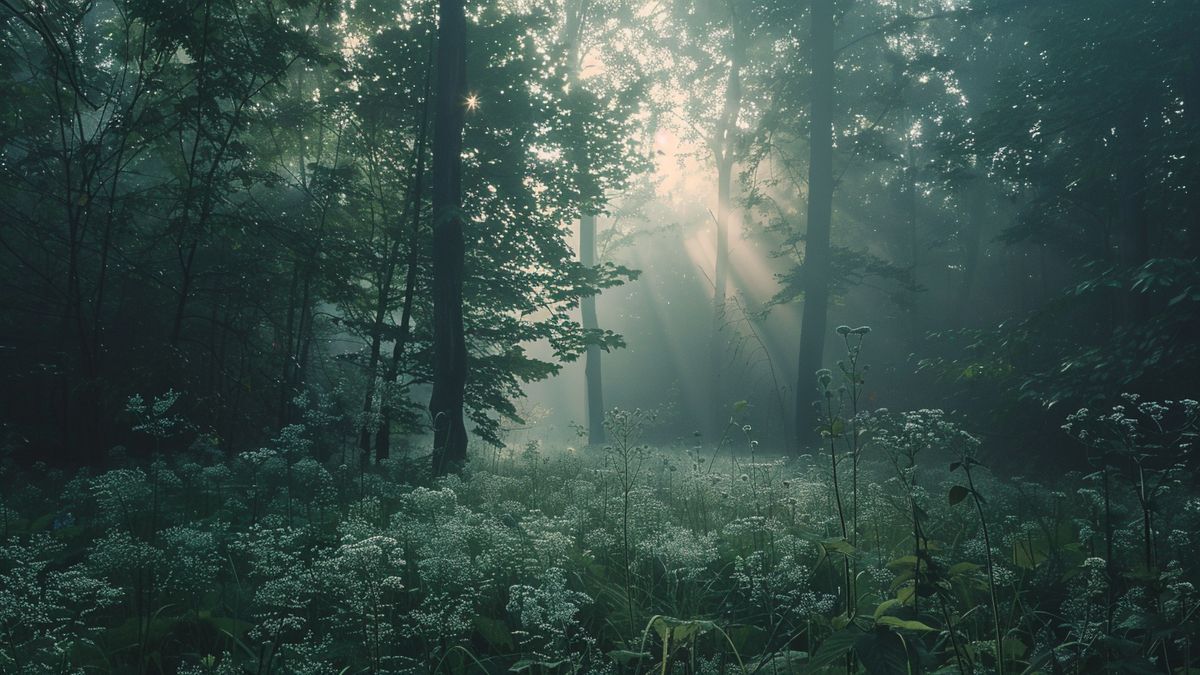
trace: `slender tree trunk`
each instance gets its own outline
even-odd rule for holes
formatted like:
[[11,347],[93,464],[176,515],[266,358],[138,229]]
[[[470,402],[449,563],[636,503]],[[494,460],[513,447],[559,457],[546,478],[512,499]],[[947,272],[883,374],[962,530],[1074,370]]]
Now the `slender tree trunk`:
[[217,403],[215,407],[213,426],[222,440],[222,445],[229,451],[229,440],[231,433],[226,425],[225,420],[230,417],[228,402],[231,397],[227,395],[229,366],[228,353],[229,335],[236,313],[232,306],[236,301],[231,297],[224,305],[222,319],[215,354],[216,371],[213,389]]
[[381,351],[383,328],[387,313],[390,291],[396,265],[397,245],[392,245],[390,249],[391,253],[384,263],[385,267],[378,282],[377,301],[372,324],[370,348],[366,373],[366,390],[362,410],[362,418],[360,422],[359,445],[361,455],[360,460],[363,466],[369,464],[372,434],[375,427],[370,421],[374,407]]
[[199,244],[198,240],[193,239],[188,246],[186,255],[181,255],[181,284],[171,331],[170,343],[172,347],[177,347],[182,336],[182,329],[185,318],[185,313],[190,294],[194,276],[193,269],[195,254]]
[[[603,389],[601,363],[602,351],[599,345],[589,344],[586,349],[585,360],[586,400],[588,425],[588,445],[600,445],[605,442]],[[586,267],[594,267],[596,263],[596,216],[586,213],[580,220],[580,263]],[[596,306],[596,295],[581,297],[581,311],[582,327],[586,330],[595,330],[599,328]]]
[[[187,255],[183,253],[183,242],[191,224],[191,214],[200,143],[203,137],[203,108],[201,104],[205,99],[206,89],[209,24],[211,17],[211,0],[205,0],[196,81],[195,127],[189,155],[186,159],[187,182],[183,197],[182,216],[176,243],[181,265],[181,275],[180,290],[171,331],[170,344],[173,349],[177,347],[182,334],[185,312],[191,289],[195,252],[198,246],[198,236],[189,243]],[[211,190],[213,185],[207,184],[204,189]],[[214,161],[213,170],[217,167]]]
[[817,412],[811,404],[815,397],[815,373],[822,365],[826,331],[831,262],[830,238],[833,194],[832,136],[834,85],[833,0],[813,0],[811,11],[811,68],[810,155],[806,241],[802,277],[805,298],[802,316],[795,412],[798,448],[815,439]]
[[[295,355],[293,375],[285,395],[284,418],[292,419],[294,411],[293,397],[305,388],[313,347],[316,343],[315,328],[319,284],[322,267],[320,256],[324,248],[324,232],[334,195],[332,191],[320,202],[315,234],[305,236],[307,250],[304,258],[297,326],[295,334]],[[310,195],[317,187],[303,168],[307,163],[306,158],[302,163],[301,182],[306,186],[305,193]],[[333,160],[333,169],[339,167],[342,137],[340,133],[336,138]],[[302,158],[306,153],[306,144],[301,143]],[[315,161],[320,162],[321,157],[319,153]],[[323,135],[318,141],[318,145],[323,142]]]
[[[281,347],[282,356],[277,421],[280,428],[288,424],[290,383],[292,378],[292,371],[295,352],[293,346],[297,309],[297,297],[299,286],[300,276],[299,263],[293,263],[292,278],[288,297],[289,301],[286,324]],[[277,338],[276,345],[281,342]]]
[[[919,279],[920,253],[920,240],[918,226],[918,210],[919,206],[916,163],[911,136],[906,144],[904,175],[905,179],[902,187],[909,252],[909,279],[912,286],[908,295],[910,305],[907,312],[909,339],[914,351],[921,338],[920,317],[919,313],[920,303]],[[912,120],[906,117],[905,128],[911,128]]]
[[714,442],[719,442],[729,416],[725,403],[723,376],[726,342],[723,330],[724,326],[727,294],[729,255],[728,232],[728,217],[732,175],[732,156],[718,158],[716,234],[712,328],[710,339],[709,369],[710,419],[711,427],[709,431]]
[[965,190],[966,208],[966,221],[961,232],[963,252],[963,272],[961,281],[958,285],[953,312],[953,322],[955,326],[965,327],[967,315],[973,290],[978,274],[979,258],[984,222],[988,216],[986,188],[983,177],[979,176],[972,179]]
[[297,261],[294,266],[283,358],[284,360],[279,405],[279,427],[286,426],[293,418],[294,397],[303,387],[305,380],[310,348],[313,341],[313,315],[312,311],[313,297],[313,279],[317,270],[317,257],[320,246],[320,237],[312,247],[304,261]]
[[[405,287],[398,335],[394,343],[391,357],[383,382],[385,387],[390,387],[397,382],[405,351],[410,340],[412,315],[420,256],[420,225],[423,211],[427,145],[435,43],[431,36],[429,54],[425,77],[420,117],[415,129],[416,141],[412,179],[409,186],[410,198],[410,222]],[[376,461],[384,460],[390,456],[391,439],[390,430],[393,412],[389,399],[392,394],[386,391],[380,405],[381,421],[376,440]]]
[[312,347],[315,341],[315,336],[313,328],[315,322],[314,307],[314,295],[311,289],[311,281],[306,281],[304,292],[302,299],[303,303],[301,310],[301,325],[298,337],[300,347],[298,354],[296,368],[296,376],[292,386],[296,394],[303,390],[307,381],[307,375]]
[[464,0],[441,0],[439,8],[436,103],[433,146],[433,272],[434,342],[433,384],[429,408],[434,428],[433,469],[435,476],[458,470],[466,460],[467,436],[463,416],[464,395],[467,376],[467,358],[463,322],[463,287],[465,244],[461,178],[462,133],[464,124],[466,27]]
[[[589,345],[585,352],[585,398],[589,446],[601,445],[605,442],[602,367],[602,351],[599,345]],[[567,47],[572,80],[577,83],[582,65],[582,37],[589,6],[589,0],[578,0],[567,4],[564,41]],[[597,219],[595,214],[584,212],[580,218],[580,235],[579,258],[582,265],[589,268],[596,266],[596,233]],[[599,330],[595,295],[580,297],[581,323],[584,330]],[[585,142],[579,153],[579,169],[585,175],[592,169]]]
[[[412,311],[417,277],[418,251],[419,247],[416,238],[420,215],[420,191],[418,191],[414,216],[413,234],[414,238],[410,245],[405,285],[405,292],[399,331],[383,381],[385,387],[390,387],[397,382],[405,351],[410,340]],[[388,398],[389,394],[385,394],[381,404],[381,423],[376,439],[376,461],[387,459],[390,455],[391,441],[391,424],[394,412]],[[423,172],[423,160],[420,164]]]
[[380,274],[378,282],[376,306],[372,321],[370,347],[366,375],[366,390],[363,403],[359,437],[360,461],[363,466],[369,465],[372,435],[376,428],[370,421],[375,406],[384,327],[384,323],[387,318],[391,292],[399,251],[400,242],[398,232],[383,263],[384,267]]

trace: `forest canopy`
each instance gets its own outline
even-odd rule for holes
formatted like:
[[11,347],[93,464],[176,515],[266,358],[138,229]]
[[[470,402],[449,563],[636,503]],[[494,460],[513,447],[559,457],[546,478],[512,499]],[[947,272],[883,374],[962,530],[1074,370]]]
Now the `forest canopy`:
[[[476,439],[499,444],[504,428],[521,426],[523,385],[551,377],[584,354],[591,364],[633,335],[637,348],[695,353],[687,369],[615,352],[615,381],[653,373],[667,387],[622,397],[645,407],[685,386],[673,428],[716,440],[733,402],[750,400],[781,451],[800,449],[815,421],[808,409],[836,322],[871,323],[887,334],[885,400],[1025,415],[1053,426],[1045,406],[1095,403],[1123,391],[1182,396],[1195,375],[1196,122],[1188,104],[1200,90],[1191,3],[837,2],[818,31],[804,2],[595,3],[577,4],[497,2],[469,6],[462,88],[463,319],[468,344],[464,402]],[[367,452],[387,457],[392,437],[407,438],[430,428],[424,401],[433,378],[433,142],[438,7],[432,2],[205,2],[180,12],[176,2],[6,3],[3,16],[2,241],[4,392],[8,433],[64,459],[93,461],[114,444],[137,444],[122,413],[130,396],[175,393],[192,431],[236,453],[301,417],[302,400],[329,400]],[[600,436],[604,405],[556,410]],[[813,138],[817,113],[829,118],[828,150]],[[637,277],[627,298],[599,293]],[[671,326],[670,299],[690,313]]]

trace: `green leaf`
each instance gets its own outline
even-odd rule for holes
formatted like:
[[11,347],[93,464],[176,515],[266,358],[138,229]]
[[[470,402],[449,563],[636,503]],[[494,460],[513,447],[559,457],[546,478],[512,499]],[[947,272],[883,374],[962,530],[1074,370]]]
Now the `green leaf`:
[[845,422],[840,418],[835,418],[830,427],[830,431],[832,436],[840,436],[844,432],[845,428]]
[[1076,550],[1078,545],[1074,540],[1075,534],[1066,522],[1057,525],[1051,533],[1037,532],[1018,539],[1013,544],[1013,563],[1019,567],[1026,569],[1033,569],[1054,555],[1074,558],[1078,558],[1084,554]]
[[976,563],[966,562],[961,562],[950,567],[947,574],[951,577],[978,570],[982,567]]
[[1005,660],[1015,660],[1023,658],[1028,650],[1027,645],[1019,639],[1008,637],[1002,639],[1002,646]]
[[612,650],[606,654],[618,664],[625,667],[633,667],[643,662],[648,662],[654,659],[653,655],[643,652],[637,652],[626,650]]
[[712,621],[700,620],[686,620],[659,615],[653,618],[650,623],[650,627],[657,633],[660,639],[665,642],[670,641],[675,645],[679,645],[684,642],[714,629],[715,625]]
[[[811,672],[811,666],[808,653],[803,651],[793,651],[789,650],[776,653],[751,672],[767,675],[800,675]],[[749,661],[756,661],[760,659],[752,659]]]
[[729,641],[740,654],[745,654],[759,652],[765,648],[768,635],[767,631],[758,626],[750,625],[736,625],[726,627],[726,634]]
[[877,620],[886,615],[889,610],[903,605],[903,601],[897,598],[892,598],[880,603],[875,609],[872,616]]
[[951,487],[948,496],[949,505],[956,505],[961,502],[970,494],[970,490],[966,487],[961,485],[955,485]]
[[833,538],[824,540],[819,543],[826,551],[840,553],[847,556],[854,555],[858,550],[844,538]]
[[814,671],[840,664],[848,653],[853,649],[856,642],[864,633],[854,628],[847,628],[833,633],[819,644],[820,645],[810,661],[809,665]]
[[885,615],[876,618],[876,625],[891,627],[902,630],[906,630],[922,632],[936,632],[938,629],[932,627],[920,621],[914,620],[905,620],[895,616]]
[[498,651],[510,651],[514,649],[515,645],[509,628],[504,621],[476,615],[474,622],[476,629],[480,635],[491,647]]

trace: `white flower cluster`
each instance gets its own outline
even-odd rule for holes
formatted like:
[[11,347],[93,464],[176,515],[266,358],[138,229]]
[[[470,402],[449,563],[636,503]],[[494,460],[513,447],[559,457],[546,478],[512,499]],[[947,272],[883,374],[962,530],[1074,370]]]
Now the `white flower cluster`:
[[681,579],[692,580],[703,574],[718,557],[715,533],[698,534],[686,528],[675,525],[666,524],[638,544],[638,551],[641,556],[652,559],[665,570]]
[[60,664],[71,651],[95,636],[100,631],[91,622],[92,616],[121,600],[121,592],[96,575],[85,565],[79,564],[63,569],[54,569],[53,562],[65,546],[46,534],[37,534],[23,542],[13,537],[0,546],[0,672],[21,672],[27,665],[36,669],[41,664]]

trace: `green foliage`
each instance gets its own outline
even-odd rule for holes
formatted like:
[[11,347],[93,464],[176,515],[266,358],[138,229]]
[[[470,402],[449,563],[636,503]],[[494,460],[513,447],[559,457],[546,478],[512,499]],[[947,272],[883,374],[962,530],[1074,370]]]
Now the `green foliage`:
[[[25,431],[91,462],[126,433],[122,411],[134,416],[156,450],[188,445],[196,432],[241,450],[267,441],[264,432],[302,419],[298,398],[330,398],[336,416],[361,428],[370,447],[377,432],[399,436],[425,431],[424,402],[413,398],[430,379],[429,81],[434,4],[407,0],[396,6],[364,1],[342,11],[335,3],[210,0],[181,8],[160,0],[40,3],[17,1],[0,18],[1,84],[23,113],[0,118],[0,194],[5,202],[0,282],[13,291],[0,310],[0,320],[22,336],[9,377],[19,386],[65,386],[70,393],[58,412],[17,414]],[[592,344],[615,350],[624,344],[612,330],[583,330],[574,316],[580,299],[633,279],[634,271],[612,263],[585,269],[576,260],[567,224],[583,212],[600,213],[642,163],[634,147],[639,88],[570,87],[555,15],[538,8],[491,3],[473,16],[468,78],[478,105],[468,113],[463,178],[469,241],[464,306],[472,370],[466,404],[481,440],[498,444],[501,419],[516,420],[523,385],[552,375]],[[551,357],[535,359],[526,348],[537,341],[550,344]],[[122,398],[127,391],[165,391],[154,401]],[[48,312],[64,317],[58,331],[39,319]],[[579,164],[576,150],[587,147],[588,163]]]
[[[1192,403],[1150,403],[1130,398],[1115,413],[1071,415],[1068,428],[1097,446],[1132,454],[1103,454],[1097,475],[1070,474],[1041,482],[997,479],[982,468],[976,439],[939,410],[862,414],[832,437],[846,462],[857,454],[859,480],[842,484],[844,504],[859,508],[841,527],[827,462],[732,452],[727,472],[698,452],[653,448],[639,442],[655,415],[641,411],[613,411],[608,417],[613,446],[584,453],[529,447],[503,449],[434,484],[398,479],[389,465],[353,473],[334,454],[324,462],[307,426],[286,427],[269,446],[228,460],[200,446],[166,460],[74,476],[6,464],[2,475],[6,540],[0,551],[0,655],[7,673],[83,668],[109,673],[154,668],[180,672],[625,672],[800,673],[1035,672],[1054,661],[1064,672],[1153,669],[1159,663],[1187,664],[1186,642],[1195,638],[1196,529],[1200,516],[1188,468],[1172,468],[1168,481],[1149,473],[1144,485],[1126,462],[1135,457],[1149,471],[1156,446],[1191,438]],[[1108,525],[1142,518],[1149,514],[1150,565],[1141,532]],[[853,427],[863,429],[858,451],[846,445]],[[844,572],[849,567],[855,586],[848,605]],[[845,366],[851,382],[862,369],[856,361]]]

